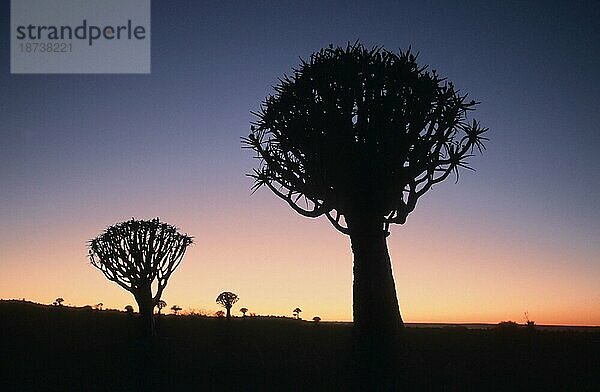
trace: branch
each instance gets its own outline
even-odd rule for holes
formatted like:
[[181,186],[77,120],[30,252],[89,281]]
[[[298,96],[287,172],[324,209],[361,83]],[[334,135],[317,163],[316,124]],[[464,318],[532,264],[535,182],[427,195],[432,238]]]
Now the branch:
[[264,184],[274,193],[279,197],[285,201],[298,213],[306,217],[315,218],[326,213],[325,203],[318,204],[320,203],[310,200],[315,204],[315,208],[312,210],[306,210],[300,207],[292,200],[291,196],[291,191],[287,196],[272,185],[270,181],[265,181]]
[[350,233],[348,227],[343,226],[340,222],[341,215],[336,209],[336,217],[334,218],[331,214],[332,210],[325,213],[326,216],[331,223],[336,229],[344,234],[349,235]]

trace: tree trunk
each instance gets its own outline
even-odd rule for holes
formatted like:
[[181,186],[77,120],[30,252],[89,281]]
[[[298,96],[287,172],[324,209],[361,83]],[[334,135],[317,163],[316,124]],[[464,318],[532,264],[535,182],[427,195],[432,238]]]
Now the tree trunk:
[[[378,386],[380,390],[393,389],[398,355],[398,337],[403,324],[400,314],[387,244],[382,221],[366,214],[360,213],[347,216],[346,221],[349,229],[354,260],[353,271],[353,309],[355,348],[355,363],[358,368],[356,373],[358,377],[359,388]],[[372,384],[376,380],[377,385]]]
[[135,298],[138,304],[139,310],[140,319],[139,326],[139,333],[142,338],[150,338],[155,336],[154,316],[153,315],[154,303],[150,286],[141,288],[135,295]]
[[231,318],[231,314],[230,312],[231,306],[227,307],[226,308],[226,318],[229,319]]

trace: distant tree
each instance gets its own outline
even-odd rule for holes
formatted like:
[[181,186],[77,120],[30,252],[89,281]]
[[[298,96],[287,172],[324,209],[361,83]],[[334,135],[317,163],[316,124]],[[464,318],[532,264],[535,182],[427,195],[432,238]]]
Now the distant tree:
[[240,307],[240,312],[243,313],[243,317],[246,317],[246,312],[247,314],[248,310],[246,307],[242,307],[241,309]]
[[225,312],[221,310],[219,310],[215,312],[215,315],[217,318],[221,318],[225,317]]
[[177,305],[174,305],[170,308],[172,312],[176,315],[178,315],[178,312],[182,310],[182,308]]
[[125,310],[127,314],[132,315],[133,315],[134,311],[134,310],[133,306],[129,305],[128,305],[126,306],[125,306],[124,310]]
[[318,316],[314,316],[316,317],[313,317],[313,322],[314,320],[315,324],[318,324],[321,320],[322,319]]
[[[136,220],[132,219],[107,228],[101,235],[89,242],[89,257],[92,265],[99,269],[107,278],[133,294],[138,305],[143,328],[143,335],[148,336],[154,335],[154,321],[153,310],[159,301],[171,275],[180,263],[188,246],[192,244],[192,237],[185,234],[180,234],[175,227],[163,222],[157,218],[152,220]],[[156,293],[152,294],[152,287],[155,282],[157,288]]]
[[[344,47],[330,47],[313,54],[288,76],[284,76],[260,107],[248,137],[243,138],[243,145],[255,152],[259,163],[250,176],[255,179],[254,190],[265,186],[298,213],[311,218],[325,216],[337,230],[349,236],[354,257],[353,268],[353,313],[355,333],[360,349],[370,353],[361,357],[385,358],[378,351],[395,352],[393,345],[403,324],[400,314],[387,244],[390,224],[404,224],[420,198],[437,184],[464,169],[470,169],[468,161],[475,151],[483,152],[486,129],[475,120],[467,121],[467,113],[475,108],[477,102],[470,100],[450,82],[417,63],[417,56],[409,51],[396,53],[377,47],[369,49],[358,43]],[[367,365],[378,374],[380,363]]]
[[102,310],[103,306],[103,303],[99,303],[95,305],[94,304],[94,308],[97,310]]
[[159,300],[156,305],[156,306],[158,310],[158,314],[161,314],[161,310],[167,306],[167,303],[163,300]]
[[217,303],[226,309],[226,315],[227,319],[230,319],[231,317],[230,309],[239,299],[237,295],[231,292],[222,292],[216,299],[216,303]]
[[300,313],[303,311],[298,307],[293,310],[293,315],[297,318],[295,319],[300,319]]
[[62,306],[62,304],[64,301],[65,300],[61,297],[58,297],[55,301],[55,302],[58,306]]

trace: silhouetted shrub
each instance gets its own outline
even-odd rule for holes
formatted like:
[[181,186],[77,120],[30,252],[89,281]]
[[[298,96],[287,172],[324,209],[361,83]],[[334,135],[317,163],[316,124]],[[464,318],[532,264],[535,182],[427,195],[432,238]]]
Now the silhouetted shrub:
[[528,312],[525,312],[525,315],[526,325],[529,330],[531,330],[535,329],[535,323],[534,321],[529,319],[529,317]]
[[182,308],[177,305],[174,305],[170,308],[172,312],[176,315],[178,315],[178,312],[182,310]]
[[512,321],[501,321],[496,327],[497,331],[509,332],[513,332],[517,330],[519,326],[516,322]]
[[206,317],[210,314],[206,311],[202,309],[196,308],[189,308],[181,313],[184,314],[182,315],[189,316]]

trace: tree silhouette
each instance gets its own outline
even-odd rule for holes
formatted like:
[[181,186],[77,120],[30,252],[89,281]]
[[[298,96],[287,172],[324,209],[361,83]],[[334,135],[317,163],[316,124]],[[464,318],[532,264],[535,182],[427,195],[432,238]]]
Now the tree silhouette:
[[486,139],[483,135],[487,130],[475,120],[467,121],[467,112],[475,108],[476,102],[470,101],[435,71],[417,64],[417,56],[410,51],[394,53],[379,47],[368,49],[358,43],[343,48],[331,46],[312,55],[308,61],[303,60],[291,77],[285,76],[275,88],[275,94],[267,97],[256,116],[249,136],[243,139],[244,147],[256,151],[259,164],[250,176],[255,179],[254,190],[265,186],[302,215],[313,218],[324,215],[337,230],[350,236],[354,260],[353,305],[354,324],[359,336],[394,336],[402,325],[386,240],[390,224],[403,224],[421,196],[454,173],[458,181],[459,169],[470,169],[467,162],[476,149],[482,153]]
[[215,312],[215,317],[220,318],[226,317],[225,316],[225,312],[221,310],[219,310]]
[[293,311],[293,315],[297,318],[295,319],[299,319],[301,317],[299,316],[302,311],[301,309],[297,307]]
[[163,300],[159,300],[156,305],[156,306],[158,310],[158,314],[161,314],[161,310],[167,306],[167,303]]
[[125,306],[124,310],[125,310],[127,314],[132,315],[133,315],[134,311],[134,310],[133,306],[129,305],[128,305],[126,306]]
[[99,303],[94,306],[96,308],[94,309],[101,310],[102,310],[103,306],[103,303],[99,302],[101,303]]
[[247,314],[248,310],[246,307],[242,307],[241,309],[240,307],[240,312],[243,313],[243,317],[246,317],[246,312]]
[[62,306],[62,304],[64,301],[65,300],[61,297],[59,297],[54,301],[58,306]]
[[172,312],[176,315],[178,315],[178,312],[182,310],[182,308],[177,305],[174,305],[170,308]]
[[315,324],[318,324],[321,320],[322,319],[318,316],[314,316],[316,317],[313,317],[313,322],[314,320]]
[[226,315],[227,319],[230,319],[231,317],[230,309],[239,299],[237,295],[231,292],[222,292],[216,299],[216,303],[220,304],[222,306],[226,309]]
[[[154,326],[153,309],[157,305],[171,275],[180,263],[188,246],[192,243],[192,237],[178,232],[176,227],[163,222],[157,218],[152,220],[136,220],[132,219],[107,228],[103,233],[89,242],[89,257],[92,265],[101,270],[106,277],[128,291],[132,293],[138,304],[140,317],[142,321],[144,335],[151,337],[154,333]],[[156,282],[156,294],[152,294],[152,284]]]

